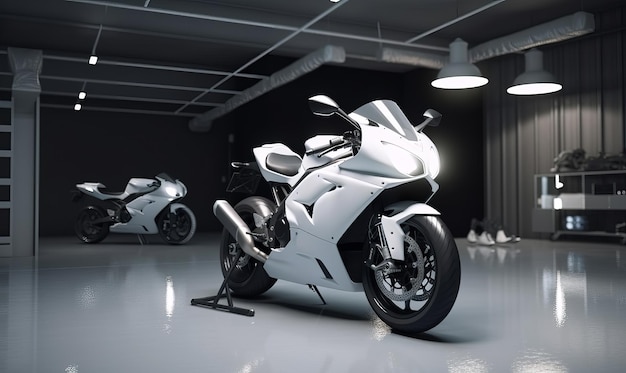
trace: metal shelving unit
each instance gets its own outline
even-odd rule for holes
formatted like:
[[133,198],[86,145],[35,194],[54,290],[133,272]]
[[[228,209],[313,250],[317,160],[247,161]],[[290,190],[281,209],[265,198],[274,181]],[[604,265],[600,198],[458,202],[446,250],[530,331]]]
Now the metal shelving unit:
[[585,236],[614,237],[620,239],[622,243],[626,244],[626,170],[612,170],[608,171],[597,171],[538,174],[534,175],[534,187],[535,205],[533,209],[533,232],[550,233],[552,239],[557,239],[563,235],[574,236]]

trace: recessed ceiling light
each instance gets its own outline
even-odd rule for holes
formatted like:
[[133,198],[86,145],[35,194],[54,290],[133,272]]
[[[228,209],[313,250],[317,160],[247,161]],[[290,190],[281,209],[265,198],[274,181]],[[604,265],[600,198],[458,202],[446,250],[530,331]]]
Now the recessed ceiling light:
[[97,61],[98,61],[98,57],[96,55],[92,55],[91,57],[90,55],[89,61],[88,61],[90,65],[96,65]]
[[76,111],[80,111],[82,107],[83,106],[79,103],[76,103],[74,107],[75,112]]
[[80,93],[79,91],[78,97],[80,100],[84,100],[86,97],[86,92],[82,91]]

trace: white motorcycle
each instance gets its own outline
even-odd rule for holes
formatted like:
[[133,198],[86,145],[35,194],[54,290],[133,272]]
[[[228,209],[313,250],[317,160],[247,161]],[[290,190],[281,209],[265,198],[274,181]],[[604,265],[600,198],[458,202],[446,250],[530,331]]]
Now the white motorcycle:
[[[235,171],[228,190],[254,189],[258,173],[270,184],[273,201],[260,196],[247,197],[232,207],[225,199],[214,202],[213,212],[224,226],[220,251],[221,268],[225,278],[224,284],[231,307],[230,292],[241,297],[253,297],[266,291],[279,279],[310,286],[321,297],[317,286],[349,291],[363,291],[377,316],[395,330],[410,333],[423,332],[436,326],[449,314],[458,294],[461,272],[458,251],[452,235],[440,218],[440,213],[426,203],[439,188],[434,179],[439,171],[439,156],[435,144],[421,131],[428,125],[438,125],[441,115],[433,110],[426,110],[422,124],[413,126],[395,102],[384,99],[370,102],[348,115],[330,98],[321,95],[308,99],[314,114],[322,116],[338,115],[355,127],[341,136],[318,135],[307,140],[303,158],[281,143],[267,144],[253,150],[256,162],[233,164]],[[217,307],[213,296],[213,304],[195,303]]]
[[92,205],[84,207],[77,216],[75,223],[75,233],[80,240],[86,243],[96,243],[102,241],[110,232],[137,234],[143,244],[143,234],[159,234],[164,241],[171,244],[184,244],[192,238],[196,229],[196,220],[192,211],[183,204],[174,202],[183,198],[187,193],[187,187],[179,180],[175,179],[162,172],[153,179],[143,178],[131,178],[127,184],[123,192],[108,192],[103,184],[96,182],[88,182],[77,184],[77,190],[74,196],[75,201],[86,195],[101,201],[101,205]]

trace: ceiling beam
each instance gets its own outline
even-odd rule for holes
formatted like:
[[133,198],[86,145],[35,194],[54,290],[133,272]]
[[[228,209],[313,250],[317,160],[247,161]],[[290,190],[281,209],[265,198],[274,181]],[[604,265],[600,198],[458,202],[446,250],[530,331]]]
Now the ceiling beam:
[[[288,31],[293,32],[298,31],[298,27],[275,23],[261,22],[229,17],[223,17],[160,8],[150,7],[145,7],[100,0],[67,0],[65,1],[115,8],[168,15],[235,24]],[[340,38],[344,39],[400,46],[436,51],[445,52],[449,51],[449,47],[444,47],[387,39],[383,39],[379,37],[373,37],[308,28],[300,31],[301,33]],[[342,5],[350,0],[344,0],[334,5]]]
[[[273,45],[246,63],[241,66],[228,76],[225,77],[201,94],[188,103],[191,104],[205,95],[211,92],[236,74],[242,71],[290,40],[340,7],[349,2],[349,0],[344,0],[332,6],[306,23],[302,26]],[[178,111],[184,110],[189,105],[183,105]],[[341,62],[345,61],[345,50],[343,53],[343,59]],[[247,91],[251,90],[249,87]]]

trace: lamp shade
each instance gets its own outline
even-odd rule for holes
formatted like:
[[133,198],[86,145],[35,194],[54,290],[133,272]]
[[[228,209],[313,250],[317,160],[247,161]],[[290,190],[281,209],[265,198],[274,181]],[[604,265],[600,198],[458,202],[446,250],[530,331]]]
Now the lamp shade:
[[444,89],[463,89],[479,87],[488,83],[488,79],[482,76],[479,68],[468,62],[468,44],[458,37],[455,41],[450,44],[450,60],[439,72],[436,79],[431,83],[433,87]]
[[543,53],[536,49],[532,49],[525,53],[525,71],[516,78],[511,86],[507,90],[508,93],[514,95],[533,95],[553,93],[562,89],[562,85],[558,83],[552,74],[543,69]]

